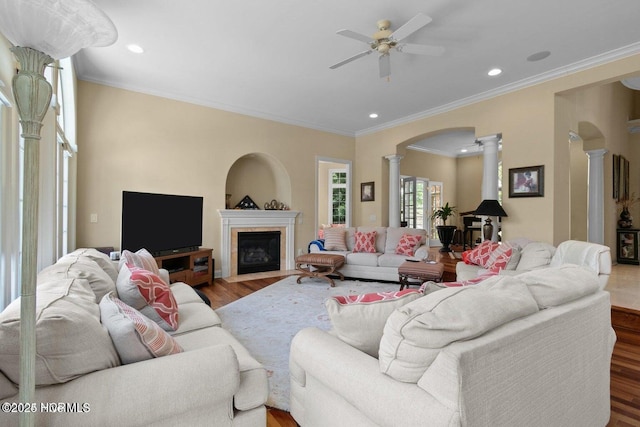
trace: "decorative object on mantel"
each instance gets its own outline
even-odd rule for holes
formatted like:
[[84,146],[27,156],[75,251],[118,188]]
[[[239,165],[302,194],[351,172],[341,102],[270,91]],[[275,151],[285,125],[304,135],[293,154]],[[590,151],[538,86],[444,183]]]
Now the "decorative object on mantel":
[[289,208],[286,204],[282,202],[278,202],[278,201],[274,199],[270,201],[272,202],[265,202],[264,207],[265,210],[289,210]]
[[[35,400],[36,318],[36,295],[35,291],[37,266],[39,171],[40,130],[52,96],[52,88],[44,76],[45,67],[58,59],[70,57],[83,48],[91,46],[109,46],[117,40],[117,31],[112,21],[89,0],[69,0],[52,2],[44,0],[12,0],[0,2],[0,27],[20,65],[18,72],[13,78],[13,92],[22,129],[21,135],[24,139],[24,159],[23,224],[21,274],[20,384],[19,393],[21,403],[30,405]],[[28,411],[20,413],[20,426],[30,426],[35,424],[35,413]]]
[[493,226],[490,216],[506,217],[508,216],[502,207],[497,200],[488,200],[483,200],[474,213],[475,216],[487,216],[485,223],[483,226],[483,236],[485,241],[489,241],[492,240],[493,230]]
[[627,199],[620,199],[616,204],[622,208],[618,222],[618,227],[624,229],[633,228],[633,219],[629,211],[629,208],[639,202],[640,202],[640,197],[635,198],[635,193],[632,193],[631,197]]
[[235,209],[251,209],[255,210],[260,209],[251,198],[247,195],[235,206]]

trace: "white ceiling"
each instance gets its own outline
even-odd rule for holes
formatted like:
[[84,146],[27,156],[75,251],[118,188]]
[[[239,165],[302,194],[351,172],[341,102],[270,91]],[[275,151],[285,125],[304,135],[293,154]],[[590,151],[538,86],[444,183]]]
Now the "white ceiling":
[[[640,1],[634,0],[405,0],[401,1],[297,0],[184,0],[93,0],[113,21],[119,32],[119,40],[110,47],[85,49],[74,57],[80,79],[302,126],[351,136],[361,135],[598,64],[640,52]],[[379,79],[377,54],[368,55],[334,70],[328,67],[368,48],[365,44],[336,34],[337,29],[348,29],[370,36],[376,31],[376,20],[389,19],[394,30],[420,12],[430,15],[433,21],[407,38],[405,42],[443,46],[447,51],[440,57],[419,56],[391,51],[391,80]],[[145,53],[138,56],[125,49],[130,42],[144,46]],[[542,50],[552,53],[545,59],[532,62],[526,58]],[[498,77],[487,77],[487,70],[498,66],[505,71]],[[376,120],[368,117],[371,111],[380,114]],[[450,137],[443,147],[453,144]]]

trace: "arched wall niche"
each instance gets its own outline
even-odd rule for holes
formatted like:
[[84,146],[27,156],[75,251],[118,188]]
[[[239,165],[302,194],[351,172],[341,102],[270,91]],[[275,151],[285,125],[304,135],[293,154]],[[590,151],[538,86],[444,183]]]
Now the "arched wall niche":
[[250,197],[261,210],[266,203],[276,200],[290,206],[292,194],[290,177],[281,162],[271,155],[264,153],[249,153],[238,158],[232,165],[227,174],[225,193],[230,196],[228,202],[228,207],[232,209],[246,196]]

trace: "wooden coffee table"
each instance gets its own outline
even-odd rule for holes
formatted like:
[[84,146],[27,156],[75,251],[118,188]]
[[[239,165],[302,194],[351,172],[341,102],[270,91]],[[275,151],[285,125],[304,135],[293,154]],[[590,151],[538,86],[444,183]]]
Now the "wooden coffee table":
[[344,276],[336,270],[344,264],[344,259],[343,255],[319,253],[308,253],[296,257],[296,269],[300,272],[296,282],[300,285],[302,277],[309,277],[320,278],[326,280],[330,283],[331,287],[335,287],[335,284],[332,278],[328,277],[329,275],[334,274],[339,276],[340,280],[344,280]]
[[398,271],[400,284],[400,291],[412,284],[422,285],[425,282],[429,281],[440,282],[442,278],[444,270],[444,264],[436,262],[430,263],[422,261],[415,262],[411,261],[405,261],[398,267]]

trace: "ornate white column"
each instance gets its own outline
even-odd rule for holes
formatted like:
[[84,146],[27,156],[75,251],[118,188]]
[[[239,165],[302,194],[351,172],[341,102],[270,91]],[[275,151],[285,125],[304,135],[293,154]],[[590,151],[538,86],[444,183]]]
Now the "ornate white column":
[[593,243],[604,244],[604,156],[607,152],[606,148],[586,151],[588,158],[588,210],[587,223],[588,241]]
[[[477,141],[483,145],[483,177],[481,193],[483,200],[498,200],[498,154],[499,142],[501,138],[501,133],[480,138]],[[493,229],[492,241],[497,241],[498,231],[499,230],[497,217],[492,217]],[[486,216],[481,219],[485,220]]]
[[399,169],[400,160],[404,157],[399,155],[389,155],[384,157],[389,161],[389,227],[400,227],[400,167]]

